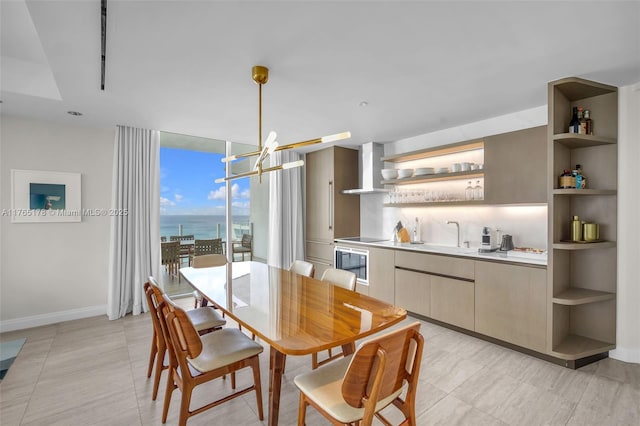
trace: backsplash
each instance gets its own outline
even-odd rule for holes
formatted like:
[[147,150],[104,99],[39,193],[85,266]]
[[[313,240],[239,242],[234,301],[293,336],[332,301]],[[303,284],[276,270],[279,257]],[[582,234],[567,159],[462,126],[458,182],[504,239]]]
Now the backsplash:
[[386,194],[373,194],[361,197],[361,236],[391,239],[394,226],[400,220],[412,234],[416,216],[420,223],[420,239],[428,243],[455,246],[457,233],[455,224],[446,224],[446,221],[457,221],[460,225],[460,237],[462,242],[469,241],[470,247],[479,247],[481,243],[481,233],[484,226],[499,230],[504,234],[511,234],[515,247],[527,247],[547,249],[547,205],[491,206],[401,207],[383,207]]

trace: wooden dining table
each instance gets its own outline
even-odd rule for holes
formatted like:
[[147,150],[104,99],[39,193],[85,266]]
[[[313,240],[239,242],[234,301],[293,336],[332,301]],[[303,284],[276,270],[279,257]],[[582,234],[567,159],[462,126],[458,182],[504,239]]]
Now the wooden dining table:
[[277,425],[283,372],[286,355],[305,355],[340,346],[346,354],[354,353],[355,341],[383,330],[403,320],[407,314],[404,309],[353,291],[329,283],[254,261],[229,263],[225,266],[206,268],[180,268],[181,275],[210,302],[223,311],[226,315],[270,345],[269,400],[268,425]]

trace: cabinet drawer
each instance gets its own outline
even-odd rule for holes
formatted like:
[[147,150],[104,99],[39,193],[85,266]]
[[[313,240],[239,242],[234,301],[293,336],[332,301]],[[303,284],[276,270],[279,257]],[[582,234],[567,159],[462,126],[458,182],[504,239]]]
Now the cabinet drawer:
[[474,272],[474,261],[469,259],[465,259],[449,256],[434,255],[421,253],[409,252],[398,250],[396,253],[396,266],[435,274],[439,274],[454,277],[473,280],[475,275]]
[[431,276],[431,317],[437,320],[470,330],[474,331],[474,283],[466,281],[452,279],[436,276]]
[[395,269],[395,305],[402,307],[410,312],[426,316],[430,316],[430,275],[422,273],[399,269]]
[[306,243],[306,256],[318,259],[324,260],[332,264],[333,264],[334,252],[334,244],[329,242],[311,241],[308,240]]

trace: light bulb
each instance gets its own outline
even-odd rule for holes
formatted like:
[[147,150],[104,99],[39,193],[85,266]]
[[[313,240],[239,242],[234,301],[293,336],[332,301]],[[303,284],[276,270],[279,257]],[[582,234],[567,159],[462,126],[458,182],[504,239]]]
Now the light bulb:
[[351,133],[348,131],[337,134],[326,136],[321,138],[321,142],[323,143],[336,141],[346,139],[351,137]]
[[304,165],[304,161],[302,160],[297,160],[299,161],[289,162],[282,165],[282,169],[285,170],[302,166]]

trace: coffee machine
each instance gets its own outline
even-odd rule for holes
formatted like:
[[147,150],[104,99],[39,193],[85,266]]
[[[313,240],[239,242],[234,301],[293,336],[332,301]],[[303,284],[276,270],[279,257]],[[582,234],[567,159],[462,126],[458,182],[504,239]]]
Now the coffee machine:
[[498,250],[500,246],[499,245],[497,231],[485,226],[482,230],[481,239],[481,247],[479,248],[479,252],[482,253],[494,252]]

